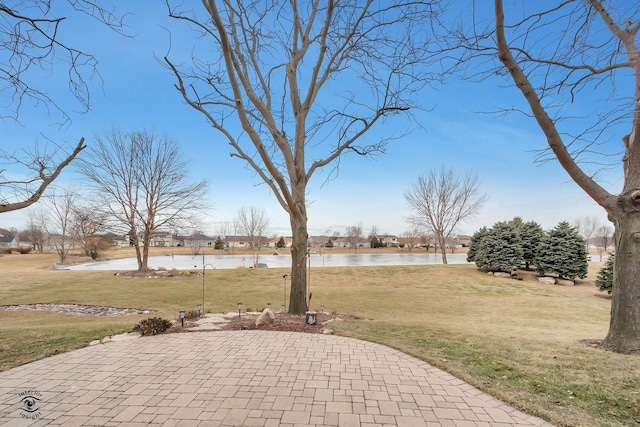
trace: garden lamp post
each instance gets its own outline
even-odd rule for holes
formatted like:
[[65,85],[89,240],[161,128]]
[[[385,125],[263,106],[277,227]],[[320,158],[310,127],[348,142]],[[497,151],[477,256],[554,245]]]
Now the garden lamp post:
[[285,311],[286,309],[286,281],[288,276],[289,275],[285,274],[282,276],[284,280],[283,294],[283,298],[282,311]]
[[186,311],[184,310],[180,310],[179,313],[179,317],[181,321],[181,326],[184,327],[184,321],[186,313]]
[[241,303],[237,303],[238,312],[238,316],[241,317],[241,312],[243,304],[240,302]]
[[211,264],[205,264],[205,255],[203,251],[203,258],[202,265],[203,263],[202,272],[202,314],[206,313],[205,312],[205,279],[206,267],[208,266],[212,268],[213,270],[216,267]]

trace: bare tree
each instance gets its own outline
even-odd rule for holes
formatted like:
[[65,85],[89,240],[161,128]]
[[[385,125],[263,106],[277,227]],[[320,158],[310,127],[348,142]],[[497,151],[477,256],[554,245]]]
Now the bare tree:
[[74,238],[81,246],[85,254],[95,260],[98,258],[100,252],[106,249],[110,246],[109,242],[101,235],[106,229],[108,221],[106,213],[97,206],[76,204],[73,209],[72,233]]
[[419,245],[420,241],[420,231],[418,227],[412,226],[411,228],[403,233],[403,238],[405,239],[407,248],[409,252],[413,252],[413,249]]
[[599,218],[595,215],[591,215],[576,219],[574,225],[580,235],[584,238],[586,245],[587,253],[597,231],[601,226]]
[[404,195],[412,210],[409,222],[422,229],[430,231],[435,235],[435,239],[440,250],[443,264],[447,264],[446,244],[459,224],[477,214],[482,207],[486,199],[486,195],[479,193],[479,183],[477,177],[469,171],[463,176],[458,176],[454,170],[441,167],[437,172],[434,168],[427,175],[421,176],[409,191]]
[[78,165],[79,172],[88,179],[88,184],[94,191],[93,197],[99,206],[103,206],[107,215],[121,231],[128,234],[135,249],[139,271],[148,270],[149,247],[154,233],[161,230],[171,230],[181,227],[189,228],[193,222],[193,215],[201,209],[207,185],[205,181],[191,183],[187,176],[188,167],[181,154],[177,142],[164,135],[157,137],[154,133],[147,131],[133,131],[126,133],[113,129],[103,135],[97,135],[95,144],[88,151],[86,158],[81,160]]
[[[97,74],[97,58],[70,45],[71,39],[62,39],[63,29],[69,17],[60,15],[59,4],[48,0],[32,0],[28,2],[0,2],[0,93],[2,97],[0,120],[19,120],[22,109],[44,107],[48,116],[56,112],[62,125],[72,119],[59,100],[52,98],[45,86],[52,75],[64,70],[70,93],[79,105],[81,111],[88,111],[90,103],[89,79]],[[75,147],[67,147],[63,144],[52,143],[47,147],[35,145],[31,148],[12,151],[0,148],[0,213],[26,208],[39,200],[46,189],[84,148],[84,139],[81,138]],[[106,7],[105,3],[88,0],[67,0],[72,9],[65,10],[87,15],[119,32],[123,29],[123,21],[113,8]]]
[[43,246],[45,235],[44,224],[41,211],[30,210],[27,214],[27,227],[23,233],[26,239],[27,239],[31,242],[33,250],[37,250],[39,253],[43,253]]
[[44,223],[49,240],[53,242],[61,264],[66,264],[68,258],[68,254],[73,245],[72,225],[74,209],[78,200],[78,195],[76,191],[69,188],[65,188],[60,191],[55,191],[46,199],[44,213],[46,219]]
[[[83,138],[82,138],[70,154],[60,147],[56,147],[50,150],[46,148],[42,149],[36,145],[33,150],[21,150],[17,152],[10,152],[0,149],[0,213],[22,209],[32,205],[39,200],[47,188],[85,147]],[[11,178],[15,176],[20,176],[20,178]]]
[[264,234],[269,226],[271,221],[264,210],[253,206],[249,208],[241,207],[234,219],[234,226],[242,235],[248,237],[250,240],[250,247],[254,254],[254,267],[257,267],[258,260],[258,256],[257,252],[261,247]]
[[350,247],[351,248],[357,251],[358,248],[362,240],[363,236],[363,230],[362,223],[358,223],[357,225],[350,226],[345,229],[346,236],[345,236]]
[[[640,354],[640,272],[640,140],[640,68],[638,34],[640,27],[640,6],[638,2],[618,1],[604,2],[597,0],[567,1],[546,9],[534,10],[546,6],[542,3],[529,4],[534,8],[515,8],[508,11],[510,20],[507,25],[502,0],[495,0],[495,39],[499,59],[523,97],[543,133],[554,156],[569,175],[595,202],[605,209],[615,228],[616,253],[610,328],[603,345],[607,349],[622,353]],[[619,194],[608,192],[596,175],[613,153],[604,151],[617,136],[617,149],[623,153],[622,160],[618,165],[624,176],[623,185]],[[579,103],[583,110],[576,116],[575,110],[565,111],[573,103]]]
[[230,233],[232,225],[232,222],[226,221],[222,221],[217,224],[216,228],[216,232],[221,239],[223,240],[224,244],[224,250],[228,252],[230,248],[228,237]]
[[[248,2],[240,0],[204,1],[205,13],[183,10],[166,0],[170,16],[186,23],[199,32],[200,40],[209,43],[204,50],[193,50],[191,67],[180,66],[167,55],[164,61],[176,76],[177,88],[188,105],[200,112],[232,148],[232,155],[246,162],[268,186],[289,216],[293,240],[291,248],[292,264],[289,312],[303,314],[307,309],[306,268],[297,261],[306,254],[308,237],[307,186],[313,175],[323,168],[332,167],[327,176],[333,178],[338,171],[341,156],[349,153],[365,156],[381,153],[389,139],[400,137],[397,129],[406,129],[406,125],[386,128],[387,134],[372,140],[366,138],[370,131],[411,108],[413,94],[436,78],[427,67],[420,66],[430,55],[426,38],[429,19],[437,14],[437,2],[397,0],[382,2],[363,2],[355,0],[337,0],[300,4],[288,1]],[[344,90],[344,81],[349,81],[349,90]]]
[[595,236],[595,240],[596,246],[599,256],[601,262],[603,253],[607,253],[612,244],[613,240],[613,231],[612,227],[607,225],[602,225],[597,231]]
[[437,245],[435,237],[431,231],[422,229],[419,226],[418,229],[420,229],[420,241],[424,248],[425,248],[426,252],[428,252],[430,247],[433,245],[434,249],[434,253],[437,252]]

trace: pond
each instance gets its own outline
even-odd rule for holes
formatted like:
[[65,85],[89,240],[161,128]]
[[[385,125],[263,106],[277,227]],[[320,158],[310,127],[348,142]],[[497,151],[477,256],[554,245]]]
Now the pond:
[[[311,267],[376,266],[441,264],[441,254],[415,252],[413,253],[380,254],[362,253],[337,254],[327,253],[322,254],[316,253],[311,254]],[[200,269],[205,264],[207,268],[230,269],[253,266],[253,258],[250,254],[238,255],[228,254],[230,255],[205,255],[203,264],[203,256],[175,255],[155,256],[149,257],[148,266],[153,269],[181,270]],[[94,262],[65,267],[72,270],[109,270],[124,271],[137,269],[137,263],[135,258]],[[269,268],[287,268],[291,266],[291,258],[289,254],[276,255],[272,253],[258,253],[258,263],[265,264]],[[447,259],[450,264],[466,264],[466,253],[447,253]],[[303,258],[305,263],[309,262]]]

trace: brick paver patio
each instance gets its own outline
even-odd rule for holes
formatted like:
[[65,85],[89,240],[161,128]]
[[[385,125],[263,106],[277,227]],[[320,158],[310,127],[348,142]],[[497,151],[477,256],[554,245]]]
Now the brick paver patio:
[[0,424],[7,426],[32,426],[51,425],[74,426],[353,426],[551,426],[543,420],[525,414],[424,362],[384,346],[345,337],[285,332],[230,331],[171,334],[100,344],[51,357],[0,373]]

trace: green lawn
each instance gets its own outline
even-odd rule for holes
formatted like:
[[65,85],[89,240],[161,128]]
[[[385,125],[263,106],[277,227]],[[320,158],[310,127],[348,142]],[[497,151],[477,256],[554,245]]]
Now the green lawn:
[[[587,344],[606,336],[610,302],[588,281],[573,287],[551,286],[538,283],[532,272],[521,281],[498,278],[478,272],[473,266],[438,266],[315,268],[311,274],[312,309],[320,309],[359,316],[361,320],[337,322],[333,326],[337,333],[391,346],[446,370],[518,408],[560,425],[585,426],[636,425],[640,420],[640,366],[638,358],[605,352]],[[55,271],[38,268],[45,261],[37,256],[13,255],[0,257],[0,268],[4,276],[0,289],[2,305],[22,303],[73,303],[149,309],[157,316],[175,320],[179,309],[195,309],[202,297],[202,277],[175,279],[129,279],[116,277],[110,272]],[[0,311],[0,370],[79,346],[108,335],[131,330],[138,321],[148,316],[131,316],[88,318],[27,311]],[[245,309],[263,309],[269,301],[277,308],[282,304],[283,269],[238,269],[234,270],[207,270],[205,287],[207,311],[234,312],[237,302],[243,302]],[[590,277],[594,276],[600,264],[593,264]]]

